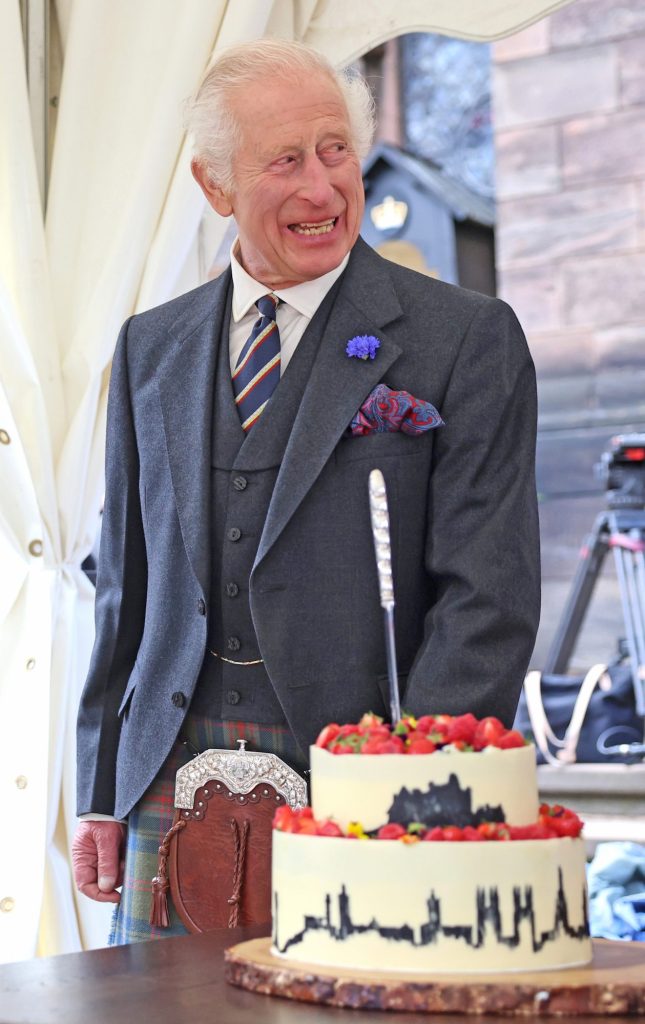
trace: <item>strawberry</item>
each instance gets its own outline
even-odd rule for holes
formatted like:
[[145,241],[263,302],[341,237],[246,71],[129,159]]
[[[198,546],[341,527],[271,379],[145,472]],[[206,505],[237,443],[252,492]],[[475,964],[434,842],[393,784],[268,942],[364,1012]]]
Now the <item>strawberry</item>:
[[537,838],[534,833],[537,825],[531,824],[523,826],[509,826],[510,836],[511,840],[527,840]]
[[493,822],[484,822],[477,826],[478,831],[484,840],[493,841],[509,838],[510,834],[505,823]]
[[284,805],[276,810],[273,821],[276,830],[291,833],[297,833],[301,831],[300,824],[301,826],[300,812],[292,810],[288,805]]
[[541,839],[539,840],[555,838],[556,834],[554,830],[548,826],[538,822],[528,826],[531,834],[526,838],[535,839]]
[[506,731],[502,722],[494,716],[489,716],[480,720],[477,725],[474,733],[473,744],[475,750],[481,750],[488,746],[497,746],[499,738]]
[[582,821],[574,811],[556,804],[551,810],[551,814],[548,817],[548,827],[555,831],[556,835],[560,837],[576,837],[580,835],[582,828]]
[[444,841],[444,836],[443,829],[437,826],[428,830],[423,837],[424,841]]
[[526,740],[518,730],[508,730],[501,735],[496,745],[501,749],[505,749],[518,748],[526,746]]
[[369,729],[375,726],[380,726],[383,722],[383,718],[369,711],[362,716],[359,722],[359,726]]
[[575,838],[580,835],[583,827],[582,822],[577,815],[572,815],[555,820],[558,822],[556,829],[558,836],[563,837],[570,837]]
[[315,820],[312,818],[302,817],[298,822],[297,832],[300,834],[317,835],[318,833],[318,826]]
[[467,745],[472,745],[478,723],[474,715],[468,713],[453,718],[448,724],[447,735],[448,742],[464,741]]
[[429,738],[418,731],[415,731],[409,735],[406,745],[406,752],[409,754],[427,754],[436,751],[436,746]]
[[343,837],[344,834],[338,825],[328,818],[326,821],[318,824],[316,834],[320,836],[337,837]]
[[556,834],[552,827],[550,815],[546,814],[540,814],[538,818],[538,823],[553,834]]
[[333,740],[338,734],[340,730],[340,726],[334,722],[325,726],[318,735],[315,745],[322,748],[327,748],[331,740]]
[[385,840],[397,840],[406,835],[406,829],[401,825],[397,823],[389,823],[380,827],[377,833],[377,838]]
[[383,737],[377,736],[370,736],[363,745],[360,752],[367,755],[374,754],[378,754],[382,751],[380,749],[384,741]]
[[416,725],[416,731],[423,733],[429,733],[433,729],[435,720],[433,716],[425,715],[418,718]]
[[391,730],[388,724],[380,724],[368,728],[367,733],[368,738],[374,737],[389,738],[391,735]]
[[294,812],[288,804],[284,804],[276,809],[273,819],[273,826],[276,830],[283,831],[290,831],[289,827],[294,817]]
[[336,755],[353,754],[355,751],[353,746],[349,744],[345,744],[337,742],[335,742],[327,749],[332,753]]
[[347,724],[340,727],[339,730],[338,735],[345,738],[350,737],[361,734],[362,728],[355,724]]
[[483,837],[478,831],[476,827],[470,826],[465,826],[462,831],[462,836],[465,841],[483,841]]
[[451,721],[451,716],[445,715],[438,715],[440,716],[435,716],[432,728],[428,735],[433,742],[440,744],[447,742],[447,736]]
[[435,726],[441,730],[447,729],[452,721],[453,716],[445,714],[441,714],[434,717]]
[[389,739],[381,740],[377,754],[400,754],[404,753],[405,749],[403,741],[399,736],[393,736]]
[[444,840],[454,842],[463,841],[463,834],[461,828],[454,826],[445,826],[442,830]]

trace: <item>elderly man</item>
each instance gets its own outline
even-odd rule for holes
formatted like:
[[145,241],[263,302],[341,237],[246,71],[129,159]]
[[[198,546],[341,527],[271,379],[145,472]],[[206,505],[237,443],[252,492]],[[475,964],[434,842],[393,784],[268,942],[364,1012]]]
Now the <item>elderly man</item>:
[[[96,602],[97,639],[79,716],[78,781],[80,824],[74,847],[78,888],[95,899],[118,903],[126,825],[100,818],[129,819],[125,880],[112,941],[150,937],[147,882],[155,872],[157,845],[171,821],[174,774],[197,748],[233,746],[237,736],[278,754],[298,770],[306,769],[308,747],[326,721],[354,721],[368,710],[386,714],[386,661],[368,511],[367,480],[372,467],[384,471],[391,509],[397,638],[403,705],[412,712],[494,714],[511,723],[538,619],[539,571],[534,473],[535,389],[532,363],[519,324],[506,304],[409,272],[376,256],[359,238],[364,202],[360,163],[371,137],[371,106],[364,82],[338,74],[322,57],[301,45],[265,40],[228,50],[211,67],[190,106],[189,125],[195,140],[194,175],[212,208],[238,225],[229,268],[218,280],[126,322],[115,351],[110,396],[106,496]],[[412,436],[398,429],[361,434],[349,428],[379,383],[437,407],[444,424]],[[176,918],[167,935],[183,930]]]

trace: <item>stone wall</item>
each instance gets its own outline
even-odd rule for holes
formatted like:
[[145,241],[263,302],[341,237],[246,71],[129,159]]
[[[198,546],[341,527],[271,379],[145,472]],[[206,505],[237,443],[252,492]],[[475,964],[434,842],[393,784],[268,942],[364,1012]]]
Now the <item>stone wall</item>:
[[[581,544],[605,502],[604,485],[594,478],[593,467],[613,434],[645,430],[645,2],[628,0],[612,5],[605,0],[577,0],[554,15],[494,46],[494,116],[496,143],[498,216],[497,243],[498,293],[514,306],[526,331],[538,371],[540,410],[538,465],[543,551],[543,618],[533,661],[540,668],[567,595]],[[574,661],[581,666],[610,657],[623,630],[620,597],[613,570],[608,558],[583,628]]]

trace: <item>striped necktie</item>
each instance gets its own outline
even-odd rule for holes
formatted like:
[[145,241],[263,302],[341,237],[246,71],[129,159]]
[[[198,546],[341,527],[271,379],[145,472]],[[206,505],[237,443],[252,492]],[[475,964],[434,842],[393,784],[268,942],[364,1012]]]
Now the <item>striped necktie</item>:
[[280,380],[280,340],[278,327],[276,321],[276,312],[279,300],[275,295],[270,294],[260,298],[256,303],[260,316],[254,325],[250,336],[246,342],[238,358],[233,375],[233,389],[243,429],[248,432],[261,414]]

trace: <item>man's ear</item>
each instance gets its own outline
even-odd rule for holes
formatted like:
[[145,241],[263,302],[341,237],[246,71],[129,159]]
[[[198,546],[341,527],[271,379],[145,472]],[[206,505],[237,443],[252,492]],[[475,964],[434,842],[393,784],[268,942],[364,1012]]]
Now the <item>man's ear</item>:
[[204,194],[209,204],[220,216],[227,217],[232,215],[233,211],[233,207],[229,195],[219,186],[212,183],[210,176],[206,167],[201,161],[194,159],[191,162],[191,169],[193,176]]

